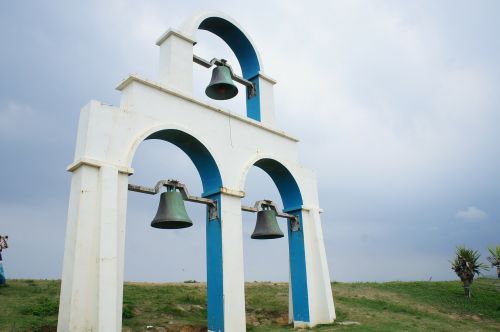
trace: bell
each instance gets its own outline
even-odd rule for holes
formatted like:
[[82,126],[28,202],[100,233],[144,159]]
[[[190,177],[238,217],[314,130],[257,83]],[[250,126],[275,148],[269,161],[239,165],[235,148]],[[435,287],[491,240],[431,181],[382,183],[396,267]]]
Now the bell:
[[257,220],[255,228],[253,233],[251,236],[252,239],[272,239],[284,237],[284,235],[280,229],[276,217],[276,211],[270,209],[266,210],[262,210],[257,212]]
[[217,100],[227,100],[232,98],[238,94],[238,90],[232,80],[231,75],[231,71],[229,67],[224,65],[218,65],[213,71],[211,80],[205,91],[206,95],[211,98]]
[[184,228],[192,226],[193,224],[186,211],[183,199],[181,193],[177,191],[169,191],[161,193],[160,201],[157,213],[151,224],[151,227],[163,229],[173,229]]

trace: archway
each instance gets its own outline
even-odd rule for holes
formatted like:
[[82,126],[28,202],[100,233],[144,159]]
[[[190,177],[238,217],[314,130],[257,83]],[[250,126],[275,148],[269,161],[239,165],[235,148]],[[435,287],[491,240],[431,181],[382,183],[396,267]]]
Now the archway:
[[[227,15],[219,12],[204,12],[195,15],[185,21],[180,30],[184,34],[182,38],[187,39],[196,45],[196,32],[199,30],[204,30],[212,33],[221,38],[231,49],[237,58],[242,71],[243,78],[253,83],[256,89],[256,97],[246,99],[246,113],[248,117],[254,120],[270,123],[274,122],[274,114],[273,105],[269,105],[264,99],[272,97],[272,86],[277,82],[262,74],[263,68],[263,64],[260,56],[254,43],[242,27],[233,19]],[[168,32],[158,40],[157,44],[161,47],[165,40],[171,32]],[[177,71],[172,63],[170,68],[160,69],[162,71],[171,73]],[[186,89],[190,90],[191,83],[184,82]],[[165,78],[165,83],[170,84],[169,78]],[[187,63],[181,65],[187,67]]]
[[[292,308],[289,308],[289,313],[293,320],[305,322],[309,321],[309,309],[307,283],[306,266],[304,244],[304,236],[302,227],[296,231],[292,230],[291,224],[287,221],[287,232],[289,256],[290,276],[290,288]],[[283,211],[290,214],[298,216],[300,224],[302,221],[302,205],[303,203],[301,191],[293,175],[283,163],[271,158],[262,158],[254,162],[253,165],[259,168],[269,175],[276,186],[279,192],[283,205]],[[245,176],[245,178],[248,172],[248,168]]]
[[[188,228],[165,230],[151,227],[150,224],[158,209],[160,192],[156,195],[150,195],[129,191],[127,201],[127,212],[126,217],[124,281],[153,282],[182,282],[187,280],[206,281],[206,264],[205,253],[206,249],[205,236],[206,209],[204,205],[185,202],[185,207],[189,216],[193,222],[193,226]],[[135,173],[129,177],[130,184],[142,184],[148,186],[154,186],[159,179],[175,179],[185,184],[192,194],[198,195],[203,192],[201,179],[198,172],[190,158],[180,149],[175,145],[163,140],[152,139],[142,141],[135,152],[132,164]]]
[[[178,129],[161,129],[147,136],[144,141],[160,140],[173,144],[183,152],[191,161],[194,165],[197,171],[201,181],[203,191],[202,196],[217,200],[219,196],[218,192],[222,186],[222,180],[219,169],[212,155],[204,144],[190,134]],[[218,289],[216,287],[220,282],[217,277],[221,275],[221,264],[212,264],[208,263],[206,273],[207,279],[212,279],[207,290],[208,303],[208,316],[217,316],[217,312],[223,304],[221,300],[217,295]],[[205,228],[207,261],[222,261],[220,249],[220,237],[217,235],[220,230],[220,219],[212,220],[206,222]],[[176,174],[166,174],[160,179],[165,179],[176,178]],[[195,223],[193,227],[201,227],[200,223]],[[155,153],[162,154],[162,150],[158,149]],[[159,201],[154,198],[155,204]],[[134,155],[138,152],[136,148]]]
[[[145,139],[157,139],[167,141],[175,145],[185,152],[194,164],[201,178],[203,190],[202,196],[219,202],[218,207],[220,216],[220,188],[223,187],[221,175],[218,167],[212,155],[205,146],[197,139],[191,135],[176,129],[166,129],[155,132]],[[223,298],[220,294],[222,293],[222,255],[221,221],[220,217],[218,219],[207,221],[206,226],[206,245],[207,267],[207,318],[210,325],[217,326],[222,326]]]

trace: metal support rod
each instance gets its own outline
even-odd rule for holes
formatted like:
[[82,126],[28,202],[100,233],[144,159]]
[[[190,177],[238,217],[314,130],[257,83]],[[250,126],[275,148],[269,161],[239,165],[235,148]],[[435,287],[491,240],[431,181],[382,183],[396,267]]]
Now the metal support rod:
[[239,76],[234,74],[232,67],[224,59],[220,59],[214,58],[210,61],[208,61],[196,55],[193,55],[193,62],[194,62],[206,68],[210,68],[214,65],[222,65],[226,66],[230,69],[231,77],[233,80],[247,87],[247,99],[251,99],[252,97],[256,96],[256,88],[255,84]]
[[176,180],[161,180],[156,183],[154,188],[147,187],[139,185],[128,184],[128,190],[141,193],[153,195],[159,193],[162,187],[169,187],[178,189],[182,196],[184,200],[192,202],[204,204],[209,207],[209,220],[218,219],[218,214],[217,201],[210,199],[190,195],[186,186],[186,185]]
[[298,216],[278,211],[275,203],[270,200],[260,200],[255,203],[253,207],[249,206],[242,205],[240,210],[255,213],[261,210],[264,206],[268,206],[276,212],[276,217],[286,218],[290,220],[291,230],[294,232],[300,230],[300,224]]

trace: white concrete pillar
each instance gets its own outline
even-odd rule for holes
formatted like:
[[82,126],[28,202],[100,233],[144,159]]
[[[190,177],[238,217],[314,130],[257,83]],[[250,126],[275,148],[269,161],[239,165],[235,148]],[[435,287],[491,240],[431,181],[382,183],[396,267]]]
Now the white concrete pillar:
[[193,46],[195,42],[188,37],[174,30],[170,29],[163,35],[159,39],[156,44],[160,47],[159,74],[159,82],[166,86],[179,91],[190,96],[192,95],[192,85],[193,77],[192,73],[193,69]]
[[123,294],[124,270],[125,226],[128,181],[128,174],[120,173],[116,168],[108,166],[102,166],[100,169],[100,199],[99,262],[99,301],[98,303],[99,331],[121,331]]
[[94,208],[98,203],[98,186],[99,168],[87,165],[83,165],[73,172],[70,195],[64,257],[58,321],[58,332],[93,330],[97,331],[97,294],[95,290],[97,286],[97,264],[96,260],[98,248],[98,239],[95,235],[98,221],[98,211]]
[[335,312],[330,279],[326,256],[319,210],[319,208],[302,209],[302,224],[304,236],[304,245],[306,264],[308,292],[310,322],[310,326],[332,323],[335,318]]
[[71,170],[73,174],[72,179],[66,236],[58,325],[58,331],[121,331],[122,290],[123,286],[123,261],[128,174],[122,173],[113,166],[85,163],[73,164]]
[[223,274],[224,321],[224,331],[246,331],[244,276],[243,247],[242,213],[241,210],[241,197],[227,194],[221,194],[222,242]]

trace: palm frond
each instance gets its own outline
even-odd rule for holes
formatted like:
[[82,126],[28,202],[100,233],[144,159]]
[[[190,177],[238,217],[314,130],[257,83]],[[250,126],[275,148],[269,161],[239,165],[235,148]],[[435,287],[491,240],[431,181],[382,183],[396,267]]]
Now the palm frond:
[[500,264],[500,245],[499,245],[495,247],[489,247],[488,249],[491,255],[492,256],[487,257],[488,261],[490,262],[492,266],[499,266]]
[[455,254],[456,255],[452,262],[452,268],[459,276],[462,274],[467,273],[471,275],[479,275],[481,270],[489,270],[489,268],[486,264],[479,262],[480,254],[477,250],[470,249],[463,246],[457,246]]

